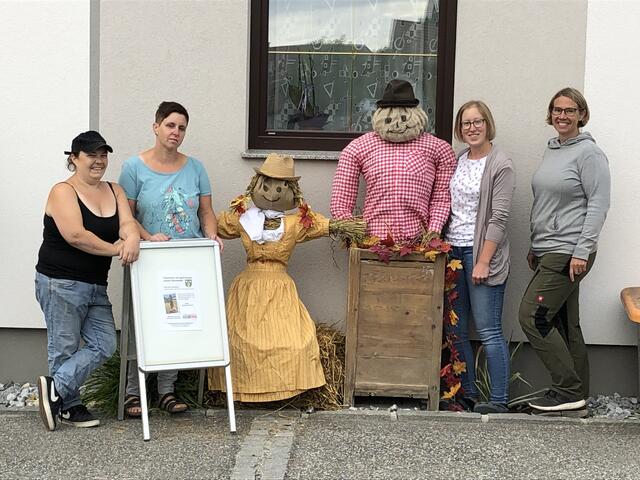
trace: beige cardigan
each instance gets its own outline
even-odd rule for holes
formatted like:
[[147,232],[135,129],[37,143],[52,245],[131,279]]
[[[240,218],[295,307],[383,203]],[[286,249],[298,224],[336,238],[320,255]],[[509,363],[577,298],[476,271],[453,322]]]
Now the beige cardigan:
[[[499,285],[505,282],[509,273],[510,259],[510,251],[506,228],[515,186],[515,170],[511,158],[505,153],[493,145],[487,157],[480,185],[480,193],[474,233],[473,256],[474,266],[486,239],[498,243],[497,249],[490,262],[487,285]],[[470,148],[466,148],[458,154],[457,158],[468,152]]]

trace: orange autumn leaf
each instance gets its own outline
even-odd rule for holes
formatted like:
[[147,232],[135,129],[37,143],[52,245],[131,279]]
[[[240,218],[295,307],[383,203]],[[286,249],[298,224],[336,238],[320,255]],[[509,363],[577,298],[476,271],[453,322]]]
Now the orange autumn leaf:
[[458,322],[458,317],[454,310],[450,310],[449,313],[449,319],[452,326],[456,326]]
[[456,361],[453,364],[453,371],[455,375],[459,375],[464,372],[466,372],[466,362]]
[[235,213],[242,214],[246,211],[248,204],[248,195],[240,195],[233,200],[230,204],[230,211]]
[[360,246],[363,248],[367,249],[371,247],[380,243],[380,241],[379,237],[375,236],[369,236],[371,237],[366,237],[363,241]]
[[427,251],[424,255],[425,259],[430,262],[435,262],[438,254],[438,252],[434,250],[429,250],[431,251]]
[[442,396],[443,399],[449,399],[453,398],[461,387],[461,383],[457,383],[457,384],[450,388],[450,390],[444,393]]
[[461,260],[456,259],[452,259],[448,264],[447,267],[454,271],[457,270],[463,269]]

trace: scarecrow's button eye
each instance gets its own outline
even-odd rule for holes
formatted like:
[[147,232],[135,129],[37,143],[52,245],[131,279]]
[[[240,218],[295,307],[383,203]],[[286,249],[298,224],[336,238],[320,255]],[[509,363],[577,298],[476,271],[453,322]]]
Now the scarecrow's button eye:
[[385,119],[385,123],[388,124],[392,122],[392,121],[391,117],[386,117]]
[[276,190],[279,194],[282,190],[282,189],[281,187],[277,187]]
[[263,184],[263,189],[265,192],[269,190],[269,187],[265,184]]
[[406,115],[401,115],[401,119],[402,121],[406,121],[407,119]]

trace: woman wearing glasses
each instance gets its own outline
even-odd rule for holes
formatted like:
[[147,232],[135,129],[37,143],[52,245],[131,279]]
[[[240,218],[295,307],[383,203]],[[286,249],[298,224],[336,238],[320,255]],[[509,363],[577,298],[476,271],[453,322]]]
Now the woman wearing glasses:
[[[445,239],[453,245],[452,256],[462,262],[463,268],[456,283],[457,296],[452,306],[458,317],[457,325],[447,325],[448,333],[454,333],[454,343],[460,353],[461,360],[466,362],[466,371],[462,375],[463,396],[460,402],[465,409],[481,413],[507,413],[508,387],[510,372],[508,348],[503,335],[501,318],[505,285],[509,271],[509,242],[505,231],[515,185],[515,171],[511,158],[492,144],[496,130],[492,114],[485,103],[474,100],[464,104],[457,113],[455,125],[455,137],[468,145],[459,155],[456,171],[450,183],[451,199],[451,213]],[[479,393],[475,383],[474,354],[468,336],[470,320],[472,316],[478,334],[486,353],[491,386],[489,402],[478,403]]]
[[549,140],[542,162],[532,178],[532,186],[534,198],[531,214],[531,245],[527,260],[534,274],[520,304],[519,321],[531,344],[551,375],[552,386],[543,397],[529,404],[535,409],[542,412],[578,410],[586,414],[585,401],[589,394],[589,368],[586,348],[579,321],[579,285],[591,268],[596,255],[598,237],[603,226],[610,202],[610,177],[607,157],[589,133],[579,131],[589,121],[589,110],[586,100],[580,92],[572,88],[564,88],[553,96],[548,106],[547,123],[553,126],[558,135]]

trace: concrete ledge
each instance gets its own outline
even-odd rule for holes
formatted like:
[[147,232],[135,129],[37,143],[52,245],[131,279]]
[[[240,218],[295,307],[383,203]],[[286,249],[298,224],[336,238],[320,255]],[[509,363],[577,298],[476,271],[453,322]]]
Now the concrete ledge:
[[278,153],[292,156],[296,160],[322,160],[337,161],[341,152],[337,151],[322,151],[300,150],[282,150],[276,149],[272,150],[250,149],[241,153],[241,157],[244,159],[264,159],[271,153],[275,151]]
[[[386,408],[379,408],[378,410],[366,409],[346,409],[331,411],[317,411],[311,414],[295,409],[286,409],[269,411],[254,409],[235,409],[236,417],[265,418],[271,417],[296,419],[300,418],[304,419],[316,416],[321,417],[360,416],[387,417],[391,421],[407,419],[419,419],[427,421],[448,422],[519,423],[537,423],[544,424],[548,423],[593,424],[635,424],[640,425],[640,417],[630,417],[620,420],[603,417],[577,418],[541,416],[518,413],[492,414],[483,415],[476,413],[464,412],[430,411],[403,409],[391,412]],[[225,409],[191,409],[183,417],[197,416],[216,417],[227,417],[229,412]],[[0,415],[38,414],[38,406],[24,407],[8,407],[0,406]]]

